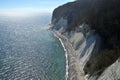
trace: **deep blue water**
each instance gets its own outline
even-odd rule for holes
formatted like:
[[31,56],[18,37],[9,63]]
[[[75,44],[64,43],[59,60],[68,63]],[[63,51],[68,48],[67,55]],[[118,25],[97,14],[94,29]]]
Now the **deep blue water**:
[[50,21],[50,16],[42,15],[44,16],[39,16],[20,18],[4,17],[0,17],[0,80],[64,80],[65,78],[65,58],[64,51],[58,39],[55,37],[53,35],[48,29],[48,24]]

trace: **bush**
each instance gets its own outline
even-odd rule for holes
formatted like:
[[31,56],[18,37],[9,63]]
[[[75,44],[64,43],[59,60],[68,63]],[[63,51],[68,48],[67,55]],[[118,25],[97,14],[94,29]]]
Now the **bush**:
[[110,50],[107,49],[103,50],[97,55],[93,57],[91,57],[93,58],[89,60],[84,68],[85,74],[91,74],[91,75],[96,72],[100,72],[98,74],[100,75],[105,69],[117,60],[120,56],[120,49],[118,48]]

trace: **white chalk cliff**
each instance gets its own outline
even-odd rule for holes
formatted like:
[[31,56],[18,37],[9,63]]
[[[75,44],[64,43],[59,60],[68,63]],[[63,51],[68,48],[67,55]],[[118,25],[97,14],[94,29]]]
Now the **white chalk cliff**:
[[[98,60],[102,59],[98,56],[102,56],[101,55],[103,51],[104,54],[105,50],[109,52],[109,49],[105,46],[108,46],[107,40],[103,40],[106,39],[104,38],[109,39],[109,35],[114,32],[115,31],[111,29],[107,31],[105,28],[106,31],[104,31],[104,26],[107,26],[111,24],[111,23],[104,25],[103,24],[104,19],[106,19],[106,17],[101,18],[97,17],[96,19],[96,16],[99,11],[100,10],[101,12],[101,8],[100,8],[102,3],[106,3],[108,0],[105,2],[102,0],[101,1],[99,6],[96,4],[100,2],[96,0],[92,0],[94,1],[92,3],[91,0],[79,0],[77,1],[68,3],[59,7],[55,9],[53,13],[52,20],[51,25],[52,23],[52,29],[58,32],[68,40],[74,50],[75,57],[77,62],[78,62],[80,72],[83,74],[84,74],[84,79],[89,80],[120,80],[120,67],[119,52],[118,52],[116,52],[118,56],[117,58],[115,55],[115,58],[111,58],[111,55],[110,58],[115,60],[112,61],[114,62],[109,61],[109,64],[104,64],[101,68],[102,63],[108,63],[106,62],[101,62]],[[109,8],[108,6],[111,6],[117,4],[117,0],[116,1],[116,2],[114,1],[114,4],[110,3],[107,4],[109,4],[106,8],[104,5],[103,8],[105,7],[105,9]],[[69,80],[79,80],[79,78],[73,78]],[[108,16],[107,19],[112,19],[114,17],[110,17]],[[113,10],[109,9],[108,12],[111,12],[115,10]],[[110,16],[113,16],[118,14],[113,14],[111,13]],[[106,11],[106,13],[104,12],[105,15],[109,15],[108,14]],[[115,30],[120,29],[120,28],[117,27]],[[94,9],[94,8],[96,5],[97,9]],[[103,56],[103,60],[106,60],[108,59],[104,59],[104,57]],[[109,0],[112,2],[114,0]],[[97,25],[101,25],[97,27],[96,27]],[[112,32],[110,32],[110,30],[114,31]],[[113,36],[114,38],[114,35],[110,36],[112,37]],[[115,7],[116,10],[115,11],[118,11]],[[116,45],[116,46],[120,47],[118,46],[120,45]],[[100,62],[100,65],[98,65],[99,63]],[[106,44],[103,43],[107,42],[106,43]],[[118,51],[119,51],[119,49],[118,47]],[[95,4],[95,6],[93,5]],[[98,18],[98,22],[97,20]],[[100,18],[100,22],[99,20]],[[103,18],[103,22],[102,20]],[[118,32],[117,34],[119,34]],[[105,37],[104,35],[105,33]],[[111,38],[110,39],[111,41]],[[117,43],[117,40],[116,41]],[[112,51],[112,48],[111,49]],[[114,51],[113,52],[114,54]],[[73,74],[74,76],[74,73]]]

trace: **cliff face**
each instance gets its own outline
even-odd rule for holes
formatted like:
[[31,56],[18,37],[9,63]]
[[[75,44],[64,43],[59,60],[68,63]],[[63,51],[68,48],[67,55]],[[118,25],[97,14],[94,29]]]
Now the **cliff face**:
[[[118,60],[120,55],[120,10],[120,0],[76,0],[78,1],[71,2],[58,7],[54,10],[52,18],[52,29],[53,29],[59,32],[66,37],[72,45],[75,51],[76,56],[77,55],[76,59],[79,61],[79,65],[81,66],[81,70],[83,70],[86,75],[87,73],[87,79],[92,80],[105,80],[103,79],[110,80],[115,80],[120,79],[120,70],[118,66],[120,65],[120,61]],[[114,72],[115,75],[111,74],[111,68],[113,73]],[[117,69],[118,71],[115,70]]]

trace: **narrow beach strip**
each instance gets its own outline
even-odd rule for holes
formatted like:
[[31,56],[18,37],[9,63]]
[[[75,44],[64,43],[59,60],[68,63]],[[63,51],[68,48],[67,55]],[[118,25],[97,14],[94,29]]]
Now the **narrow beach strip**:
[[63,47],[65,52],[66,62],[66,71],[65,80],[84,80],[84,76],[81,71],[80,69],[81,67],[79,63],[79,58],[75,53],[74,49],[69,41],[65,36],[61,35],[62,34],[57,31],[51,30],[53,32],[54,36],[58,38],[60,41]]
[[66,49],[64,44],[62,40],[59,36],[61,34],[59,34],[55,31],[52,30],[53,33],[56,38],[58,38],[65,52],[66,62],[66,71],[65,80],[68,80],[68,76],[69,78],[68,73],[68,58],[67,49]]

